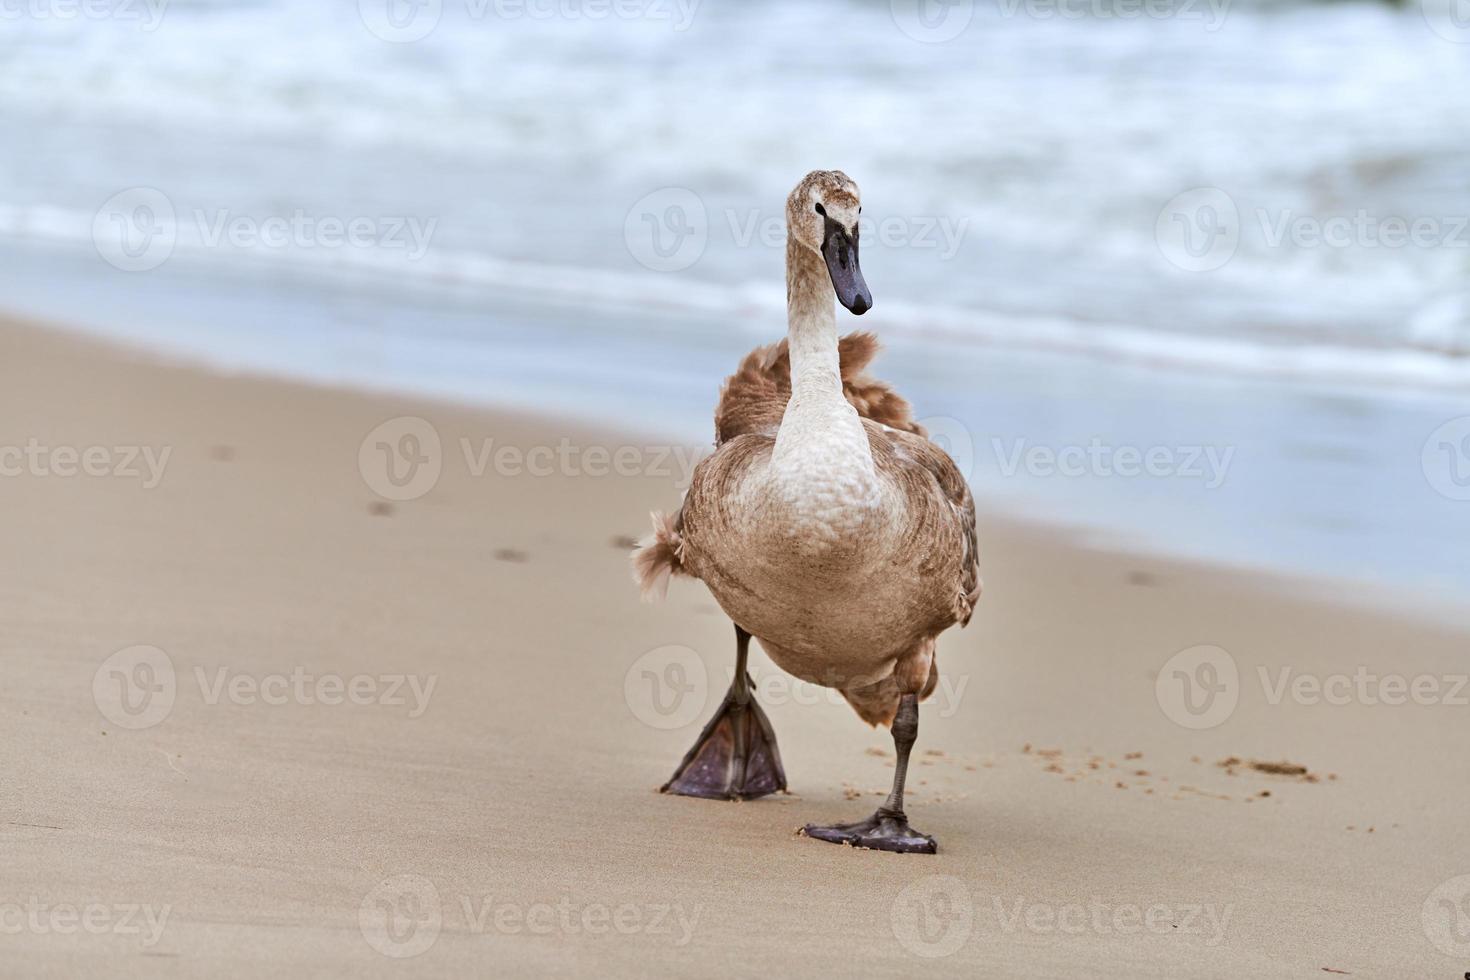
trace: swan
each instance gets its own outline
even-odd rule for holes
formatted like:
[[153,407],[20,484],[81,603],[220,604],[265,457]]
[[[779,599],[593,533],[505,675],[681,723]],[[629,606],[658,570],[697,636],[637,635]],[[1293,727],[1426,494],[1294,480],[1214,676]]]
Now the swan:
[[752,635],[780,668],[803,680],[837,690],[865,722],[890,726],[897,757],[891,793],[874,815],[856,823],[804,826],[803,833],[813,839],[887,851],[937,853],[935,839],[910,827],[902,805],[906,770],[918,729],[918,703],[937,686],[936,637],[951,626],[967,624],[980,593],[974,503],[965,480],[949,456],[926,436],[903,396],[864,373],[879,346],[868,332],[838,337],[834,299],[858,316],[873,303],[859,265],[859,189],[842,171],[814,171],[801,180],[786,200],[788,338],[750,353],[723,386],[715,416],[716,449],[697,466],[678,514],[653,513],[653,534],[632,554],[634,576],[646,598],[662,596],[674,574],[700,578],[736,626],[736,670],[725,699],[662,791],[705,798],[746,799],[786,790],[786,778],[769,720],[753,696],[745,664]]

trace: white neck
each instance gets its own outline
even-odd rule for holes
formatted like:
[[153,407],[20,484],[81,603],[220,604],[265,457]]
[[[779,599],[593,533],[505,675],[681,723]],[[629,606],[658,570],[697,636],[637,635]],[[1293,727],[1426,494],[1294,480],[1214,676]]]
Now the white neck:
[[817,388],[840,392],[840,374],[834,298],[825,264],[818,254],[789,238],[787,252],[788,339],[790,352],[793,390]]
[[880,497],[868,436],[856,410],[846,401],[841,383],[834,296],[825,264],[819,254],[788,239],[787,260],[788,321],[792,392],[773,448],[770,475],[795,524],[805,532],[797,537],[818,548],[849,538],[869,521]]

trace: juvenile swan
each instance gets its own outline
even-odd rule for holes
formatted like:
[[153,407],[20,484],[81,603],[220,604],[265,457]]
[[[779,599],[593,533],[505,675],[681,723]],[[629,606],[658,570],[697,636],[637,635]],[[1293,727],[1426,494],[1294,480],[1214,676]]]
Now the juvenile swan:
[[890,725],[898,758],[891,794],[874,815],[858,823],[804,827],[807,837],[889,851],[936,853],[936,840],[911,828],[903,811],[904,781],[918,726],[918,702],[937,686],[935,642],[952,624],[967,624],[980,593],[973,500],[964,479],[946,453],[928,439],[901,395],[863,372],[878,348],[874,336],[860,332],[838,339],[832,292],[846,309],[861,316],[873,303],[859,266],[858,186],[841,171],[813,171],[787,198],[787,340],[751,352],[725,384],[716,412],[716,451],[699,465],[678,515],[653,514],[655,534],[633,554],[634,572],[646,596],[665,592],[671,573],[700,578],[735,624],[738,654],[733,684],[720,707],[663,791],[722,800],[753,798],[787,788],[770,721],[752,696],[746,665],[750,637],[755,636],[775,663],[800,679],[837,689],[865,722]]

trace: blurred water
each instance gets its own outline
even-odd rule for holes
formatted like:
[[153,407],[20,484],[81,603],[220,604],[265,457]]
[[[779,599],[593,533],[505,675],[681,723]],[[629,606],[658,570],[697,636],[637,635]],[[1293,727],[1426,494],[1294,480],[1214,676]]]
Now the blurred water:
[[[1470,586],[1460,553],[1468,505],[1437,492],[1419,457],[1435,427],[1470,412],[1470,127],[1470,25],[1380,3],[1278,4],[1156,0],[1166,16],[1044,15],[1055,0],[995,0],[924,8],[962,18],[924,21],[913,1],[630,3],[639,16],[593,17],[582,3],[372,0],[108,0],[99,16],[60,17],[61,0],[29,0],[0,14],[0,262],[8,305],[201,356],[223,365],[606,416],[610,400],[635,424],[702,435],[716,380],[742,350],[784,331],[782,204],[791,184],[811,167],[842,167],[864,188],[863,263],[877,306],[861,323],[890,342],[884,372],[911,386],[925,413],[955,417],[976,446],[974,480],[992,502],[1187,553],[1376,581]],[[1188,481],[996,474],[1014,439],[1052,447],[1085,446],[1095,438],[1124,446],[1203,445],[1237,449],[1229,482],[1206,492]],[[368,229],[348,245],[321,222]],[[1423,233],[1397,242],[1396,223]]]
[[[877,370],[913,399],[917,413],[967,473],[981,510],[1066,528],[1097,545],[1314,578],[1353,601],[1444,613],[1470,596],[1470,566],[1463,554],[1470,527],[1470,399],[1439,393],[1373,391],[1162,371],[1081,357],[898,339],[887,343]],[[0,261],[13,275],[7,305],[38,317],[60,316],[101,335],[162,346],[219,368],[281,374],[314,382],[553,412],[628,431],[633,446],[676,440],[684,447],[709,447],[717,385],[749,347],[747,332],[729,319],[668,312],[605,310],[589,323],[580,306],[454,290],[416,294],[381,288],[369,278],[325,287],[312,276],[280,276],[264,291],[254,275],[203,277],[183,263],[171,263],[155,275],[98,279],[88,260],[0,250]],[[1164,452],[1165,468],[1153,474],[1117,454]],[[673,506],[685,486],[673,468],[665,496],[648,506]],[[1457,458],[1443,454],[1450,437],[1464,440]],[[1106,453],[1099,464],[1076,462],[1096,447]],[[642,529],[609,526],[609,536]],[[338,447],[347,463],[354,447]]]
[[[860,180],[872,223],[865,246],[881,329],[1015,347],[1083,351],[1102,357],[1369,383],[1470,386],[1470,343],[1463,297],[1470,254],[1470,49],[1439,37],[1418,9],[1357,2],[1266,8],[1220,0],[1162,0],[1175,17],[1028,17],[1028,0],[976,4],[952,41],[921,43],[906,3],[638,3],[639,18],[577,16],[580,5],[384,0],[169,2],[152,25],[143,0],[118,0],[113,18],[9,17],[0,33],[0,126],[18,138],[0,145],[0,236],[88,248],[96,209],[118,191],[141,185],[162,190],[177,216],[182,250],[214,214],[412,217],[435,222],[429,249],[411,260],[381,248],[341,249],[322,262],[309,248],[254,249],[250,257],[305,266],[327,276],[357,265],[415,288],[441,283],[583,295],[586,301],[781,315],[781,202],[798,175],[816,166],[839,166]],[[694,261],[668,273],[644,268],[645,235],[677,233],[664,187],[688,188],[703,217]],[[1206,261],[1221,267],[1194,272],[1182,236],[1204,249],[1219,218],[1235,229]],[[1429,224],[1417,243],[1393,244],[1397,220]],[[423,39],[392,44],[391,9]],[[1343,244],[1322,244],[1313,228],[1336,220]],[[202,256],[237,264],[239,250],[205,245]],[[1169,203],[1200,186],[1220,189],[1218,198]]]

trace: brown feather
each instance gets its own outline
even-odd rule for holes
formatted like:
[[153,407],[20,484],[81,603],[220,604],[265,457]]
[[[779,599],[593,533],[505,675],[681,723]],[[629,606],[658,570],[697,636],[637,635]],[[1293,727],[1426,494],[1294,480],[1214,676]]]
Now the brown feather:
[[[946,452],[928,439],[924,429],[913,419],[911,405],[885,382],[871,377],[865,371],[881,347],[876,337],[868,332],[854,332],[839,339],[839,359],[845,397],[869,424],[869,440],[877,461],[881,455],[893,458],[888,469],[922,485],[931,480],[937,484],[950,515],[932,515],[937,524],[960,529],[954,544],[962,556],[951,622],[966,626],[981,592],[974,502],[966,481]],[[741,473],[751,453],[768,448],[780,426],[790,395],[790,360],[786,339],[751,351],[723,386],[715,417],[717,453],[702,464],[690,492],[698,492],[704,510],[719,508],[726,497],[726,480]],[[649,599],[666,591],[669,574],[688,574],[681,559],[682,538],[688,500],[676,515],[653,514],[655,532],[633,555],[635,577]],[[917,488],[911,499],[934,501],[940,499]],[[744,436],[751,437],[741,449],[726,445]]]
[[[780,424],[791,392],[790,361],[787,339],[756,349],[746,356],[737,371],[726,380],[715,415],[717,446],[744,433],[774,435]],[[914,420],[910,404],[889,385],[866,374],[866,369],[881,347],[872,333],[854,332],[839,339],[839,362],[845,397],[862,417],[892,428],[923,435],[925,430]]]
[[[946,452],[923,435],[884,429],[868,425],[869,440],[877,465],[886,471],[898,474],[914,488],[904,496],[913,504],[932,507],[942,506],[934,494],[925,492],[931,479],[937,485],[948,513],[918,514],[910,523],[916,530],[951,526],[957,530],[952,545],[960,552],[960,577],[956,585],[952,623],[967,626],[983,588],[980,577],[975,508],[972,493],[963,475]],[[904,465],[885,466],[878,458],[883,450],[894,453]],[[936,566],[946,559],[936,556]]]
[[654,534],[640,541],[631,558],[634,577],[640,587],[644,601],[665,597],[669,580],[672,574],[686,574],[682,562],[682,511],[673,519],[661,512],[651,512]]
[[[887,384],[865,374],[880,345],[871,334],[858,332],[839,340],[840,369],[846,398],[863,418],[875,467],[899,483],[909,507],[905,522],[913,542],[906,552],[916,558],[913,573],[923,579],[953,583],[950,590],[937,591],[922,613],[924,638],[913,652],[923,657],[899,666],[893,677],[841,691],[859,715],[872,724],[890,723],[901,693],[913,690],[925,698],[939,679],[932,639],[952,625],[967,625],[981,591],[974,501],[965,479],[943,448],[930,441],[913,416],[909,403]],[[724,384],[715,417],[717,451],[699,463],[680,511],[674,515],[654,514],[654,533],[633,556],[635,575],[647,597],[663,592],[671,574],[696,576],[718,586],[717,592],[739,594],[743,587],[743,568],[726,566],[724,550],[699,545],[717,539],[742,520],[737,510],[738,488],[750,468],[771,452],[791,394],[789,355],[786,340],[753,350]],[[769,651],[768,637],[758,635]]]

